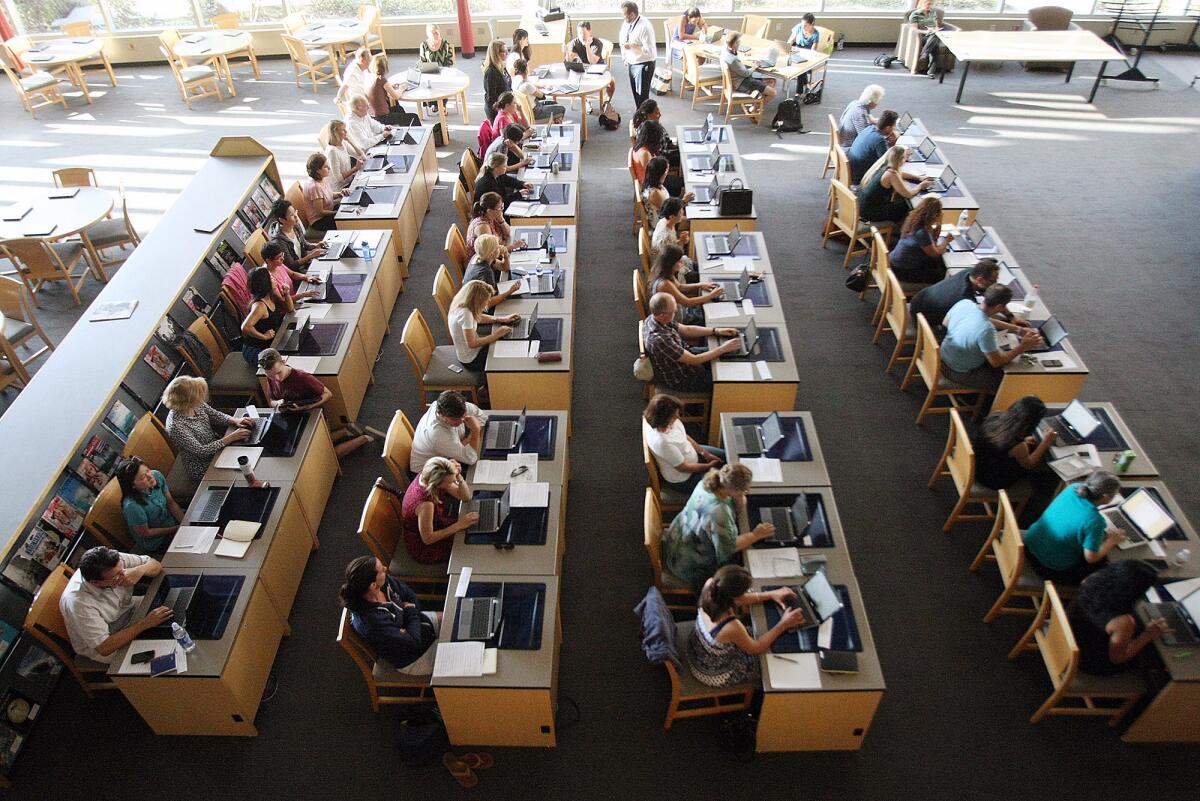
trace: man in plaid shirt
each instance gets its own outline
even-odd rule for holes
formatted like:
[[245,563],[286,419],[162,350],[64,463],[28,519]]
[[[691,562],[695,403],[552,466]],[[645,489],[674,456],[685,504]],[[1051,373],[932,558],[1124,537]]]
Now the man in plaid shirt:
[[712,382],[711,373],[706,363],[739,348],[738,339],[732,339],[714,348],[697,353],[687,349],[682,338],[699,339],[714,335],[736,337],[736,329],[678,324],[675,320],[677,301],[667,293],[656,293],[650,300],[649,308],[651,316],[646,319],[644,347],[654,369],[656,384],[673,390],[695,392],[709,390]]

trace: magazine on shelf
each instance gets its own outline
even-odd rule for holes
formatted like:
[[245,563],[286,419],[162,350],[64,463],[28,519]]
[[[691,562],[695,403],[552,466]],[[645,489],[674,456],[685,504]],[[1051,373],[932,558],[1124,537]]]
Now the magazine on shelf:
[[194,287],[189,287],[185,292],[182,299],[185,305],[196,314],[199,315],[207,313],[208,307],[208,302],[200,292]]
[[237,250],[227,241],[223,239],[217,245],[213,253],[220,256],[225,263],[230,267],[234,264],[240,262],[241,258],[238,254]]
[[9,688],[0,699],[0,717],[6,723],[10,724],[19,731],[28,729],[29,725],[35,720],[40,710],[41,705],[15,689]]
[[258,188],[265,193],[272,203],[280,199],[281,193],[270,178],[264,175],[259,180]]
[[26,555],[23,547],[15,550],[0,575],[15,586],[31,596],[36,594],[41,584],[49,574],[49,571]]
[[57,659],[35,643],[30,642],[26,651],[17,667],[17,675],[23,679],[30,685],[45,691],[49,691],[60,674],[63,666]]
[[4,657],[16,639],[19,633],[18,629],[5,621],[0,620],[0,660]]
[[176,369],[176,364],[159,348],[155,345],[151,345],[147,352],[144,354],[143,359],[163,380],[169,380]]
[[119,452],[98,435],[93,435],[81,454],[81,462],[77,471],[82,479],[97,493],[102,489],[114,472],[120,457]]
[[123,443],[128,441],[128,437],[137,421],[135,414],[120,400],[115,400],[113,404],[105,418],[104,423]]
[[160,321],[156,329],[156,335],[165,343],[169,345],[174,344],[180,333],[180,327],[169,315],[165,315]]
[[0,722],[0,770],[5,771],[10,769],[23,742],[24,736],[8,725]]
[[262,226],[265,219],[265,214],[259,210],[252,196],[251,198],[247,199],[240,211],[240,215],[247,224],[251,230],[256,229]]
[[269,215],[271,207],[273,202],[269,198],[265,191],[260,186],[254,189],[251,196],[255,205],[262,214],[265,220]]
[[231,219],[231,228],[238,241],[244,245],[250,238],[251,227],[246,223],[240,214],[235,214]]

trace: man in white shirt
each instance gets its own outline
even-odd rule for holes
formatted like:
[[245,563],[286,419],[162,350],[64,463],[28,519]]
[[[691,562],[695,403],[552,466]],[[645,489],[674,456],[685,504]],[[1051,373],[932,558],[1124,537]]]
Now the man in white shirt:
[[348,137],[357,147],[365,152],[391,134],[392,128],[380,123],[370,116],[370,108],[366,96],[359,94],[350,95],[350,111],[344,118],[347,128]]
[[620,4],[625,21],[622,25],[619,36],[622,58],[628,69],[630,84],[634,99],[634,109],[639,108],[649,97],[656,61],[657,47],[652,23],[640,15],[637,4],[628,0]]
[[646,434],[647,444],[654,456],[664,483],[688,497],[709,469],[721,467],[726,455],[724,450],[698,443],[687,434],[680,417],[683,411],[683,404],[673,396],[661,394],[652,397],[642,415],[647,425]]
[[472,465],[478,461],[482,445],[482,432],[488,416],[476,405],[467,401],[458,391],[445,391],[440,394],[415,427],[409,468],[414,474],[418,474],[430,458],[436,456],[452,459],[466,465]]
[[356,51],[354,59],[350,60],[345,69],[340,87],[334,101],[340,105],[355,94],[367,95],[374,83],[375,76],[371,71],[372,52],[365,46]]
[[60,599],[60,607],[71,644],[77,655],[102,663],[111,663],[116,653],[146,630],[165,623],[172,615],[171,610],[164,606],[157,607],[141,620],[130,623],[136,605],[132,589],[142,576],[155,576],[162,572],[162,565],[150,557],[124,553],[100,545],[88,550],[82,557],[78,568],[69,581]]

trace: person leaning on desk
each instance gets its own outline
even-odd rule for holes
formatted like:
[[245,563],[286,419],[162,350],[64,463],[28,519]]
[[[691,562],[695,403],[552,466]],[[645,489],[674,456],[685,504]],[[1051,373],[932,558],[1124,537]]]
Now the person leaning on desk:
[[859,184],[869,169],[874,165],[887,153],[888,149],[895,140],[894,128],[899,116],[897,112],[891,109],[883,111],[875,125],[860,131],[847,151],[852,183]]
[[1143,627],[1134,613],[1134,606],[1158,580],[1157,569],[1145,560],[1123,560],[1100,569],[1086,578],[1068,612],[1072,632],[1080,651],[1080,670],[1089,674],[1110,675],[1140,667],[1161,668],[1161,662],[1153,651],[1145,652],[1146,648],[1170,630],[1164,618],[1156,618]]
[[464,284],[475,280],[485,282],[495,293],[488,299],[486,308],[490,309],[513,296],[519,285],[513,282],[504,292],[498,292],[498,283],[501,273],[509,273],[508,252],[500,243],[497,237],[491,234],[484,234],[475,240],[475,254],[464,273],[463,279]]
[[875,124],[875,119],[868,113],[875,108],[882,99],[885,93],[884,88],[876,84],[872,84],[865,87],[857,100],[851,101],[843,111],[838,124],[838,132],[839,142],[843,148],[849,148],[853,143],[859,132]]
[[402,501],[403,535],[407,552],[414,561],[423,564],[446,563],[450,557],[454,535],[467,529],[478,520],[478,512],[467,512],[456,520],[447,501],[456,500],[462,508],[471,501],[473,493],[462,473],[461,465],[454,460],[435,456],[427,461],[416,479],[409,484]]
[[968,299],[961,300],[951,308],[945,319],[947,332],[941,344],[940,354],[945,377],[961,385],[981,390],[989,394],[995,394],[1004,376],[1003,367],[1013,361],[1028,350],[1043,345],[1045,341],[1035,329],[1023,329],[1017,345],[1007,352],[1001,351],[997,342],[996,326],[1017,328],[994,318],[1004,313],[1012,297],[1012,289],[1005,285],[996,284],[988,287],[981,302]]
[[[511,326],[503,324],[516,322],[521,317],[517,314],[496,317],[485,312],[488,302],[496,291],[484,281],[472,280],[464,283],[451,302],[448,317],[448,325],[457,356],[466,371],[463,378],[473,378],[478,385],[483,385],[485,377],[484,372],[489,345],[505,336],[512,331]],[[493,325],[491,333],[481,336],[476,332],[480,323]]]
[[[905,172],[901,169],[907,160],[908,148],[899,145],[890,147],[862,176],[858,192],[859,218],[870,223],[888,222],[898,225],[904,222],[910,211],[907,200],[916,196],[933,184],[933,180]],[[910,185],[908,181],[913,181],[916,185]]]
[[265,231],[267,237],[282,249],[283,262],[290,274],[289,276],[293,284],[307,280],[307,276],[302,272],[311,262],[325,253],[326,248],[323,242],[310,242],[306,236],[306,231],[297,209],[284,197],[272,203]]
[[889,267],[902,282],[930,284],[940,281],[945,275],[946,270],[943,257],[955,235],[951,233],[941,236],[943,208],[941,202],[937,197],[930,195],[916,202],[900,227],[899,237],[889,256]]
[[[729,564],[718,569],[702,588],[694,627],[687,640],[688,665],[694,677],[704,685],[712,687],[728,687],[747,682],[757,682],[760,673],[758,656],[767,652],[779,636],[805,622],[802,608],[786,608],[786,602],[796,594],[790,587],[781,587],[769,592],[751,592],[752,576],[741,565]],[[757,638],[753,638],[738,615],[753,603],[778,603],[785,610],[777,624]]]
[[[242,356],[251,368],[256,368],[259,354],[270,345],[281,328],[286,314],[295,311],[291,296],[285,293],[281,296],[273,280],[270,268],[264,265],[255,268],[250,272],[249,287],[251,298],[250,308],[240,327],[243,337]],[[275,258],[282,260],[281,254],[276,253]],[[263,249],[271,247],[273,243],[268,243]]]
[[[187,477],[193,484],[186,496],[191,496],[213,460],[225,446],[249,439],[254,423],[249,417],[235,418],[213,408],[207,403],[208,387],[204,378],[178,375],[164,389],[163,402],[169,410],[164,426],[171,442],[183,463]],[[235,430],[227,434],[222,433],[228,426],[236,426]]]
[[691,585],[698,593],[707,580],[722,566],[736,561],[741,552],[774,533],[774,525],[763,521],[749,531],[739,531],[739,514],[746,508],[746,493],[751,487],[753,476],[751,469],[742,464],[726,464],[718,469],[710,469],[693,491],[686,504],[662,535],[663,563],[670,573]]
[[689,496],[710,469],[720,467],[726,458],[725,450],[697,442],[688,435],[680,418],[684,405],[671,395],[657,394],[650,400],[643,413],[643,417],[650,429],[647,438],[648,445],[657,463],[663,482],[674,489]]
[[527,244],[526,239],[512,241],[511,227],[504,218],[504,205],[502,197],[497,192],[487,192],[476,197],[472,210],[472,218],[465,233],[465,241],[468,249],[474,250],[478,237],[489,233],[495,236],[506,252],[503,261],[509,262],[508,254],[515,250],[523,249]]
[[368,99],[365,94],[352,94],[349,99],[349,111],[343,118],[347,128],[347,134],[351,142],[361,151],[365,152],[391,135],[392,128],[377,121],[370,114],[371,108]]
[[756,98],[761,96],[765,105],[770,103],[776,94],[775,80],[771,78],[762,78],[755,75],[753,70],[743,64],[738,54],[742,33],[735,31],[727,33],[725,46],[721,54],[721,60],[728,67],[735,91],[744,92]]
[[669,295],[676,301],[676,321],[692,325],[702,325],[704,321],[704,305],[718,300],[724,295],[724,289],[718,284],[709,282],[689,283],[682,280],[684,269],[684,251],[676,245],[668,245],[660,251],[652,267],[647,288],[652,294],[664,293]]
[[412,588],[387,573],[387,566],[372,556],[360,556],[346,566],[344,583],[339,591],[341,603],[350,613],[351,626],[383,660],[402,673],[413,675],[431,675],[434,665],[435,645],[440,631],[441,613],[422,611],[419,599]]
[[562,122],[566,111],[565,106],[552,100],[528,78],[528,61],[523,58],[517,58],[513,63],[511,69],[511,77],[514,92],[527,98],[533,113],[534,118],[532,122],[553,123],[557,124]]
[[150,557],[124,553],[98,545],[85,552],[63,591],[59,603],[71,645],[77,655],[105,664],[112,664],[115,654],[145,631],[167,622],[173,615],[169,608],[161,605],[150,611],[145,618],[135,622],[130,620],[137,605],[132,590],[141,577],[158,576],[162,571],[162,564]]
[[409,470],[414,474],[419,474],[427,462],[435,456],[450,459],[461,464],[472,465],[476,463],[482,450],[482,431],[488,420],[487,414],[457,391],[449,390],[442,392],[417,423],[414,432],[410,457]]
[[1120,482],[1115,476],[1103,471],[1095,471],[1082,482],[1073,483],[1064,488],[1023,536],[1027,560],[1032,568],[1042,577],[1060,583],[1074,585],[1105,565],[1108,553],[1126,538],[1125,529],[1111,527],[1098,509],[1112,502],[1120,489]]
[[532,189],[531,185],[523,182],[514,176],[505,174],[509,155],[502,151],[498,151],[485,158],[483,168],[481,169],[474,188],[474,197],[481,197],[487,193],[494,192],[502,197],[505,209],[520,196],[520,192]]
[[183,520],[184,511],[171,495],[166,478],[160,471],[151,469],[136,455],[120,461],[113,476],[118,482],[122,496],[122,513],[131,536],[138,548],[147,553],[163,553]]
[[[280,411],[287,413],[301,413],[323,407],[333,396],[332,391],[311,374],[288,364],[276,348],[266,348],[259,353],[256,365],[265,372],[268,385],[268,401],[277,406]],[[354,424],[347,421],[343,427],[331,430],[331,437],[335,444],[335,454],[339,459],[375,440],[375,436],[360,429]]]
[[1056,439],[1056,433],[1052,427],[1039,439],[1037,429],[1046,412],[1046,405],[1036,396],[1030,395],[1021,398],[1006,410],[989,414],[972,435],[971,440],[975,455],[975,481],[993,490],[1008,489],[1026,478],[1039,490],[1049,496],[1060,481],[1055,473],[1045,466],[1044,456]]
[[503,174],[514,173],[534,163],[534,159],[526,155],[521,143],[528,137],[532,130],[518,123],[513,122],[504,126],[497,131],[498,135],[489,145],[485,153],[483,161],[487,163],[495,153],[505,153],[506,159]]
[[[659,292],[650,297],[649,307],[650,317],[645,320],[644,347],[653,367],[656,384],[679,391],[706,391],[711,388],[712,376],[707,363],[740,347],[736,329],[680,324],[675,321],[677,303],[670,294]],[[684,338],[700,339],[708,336],[726,336],[732,338],[711,349],[695,352],[684,345]]]

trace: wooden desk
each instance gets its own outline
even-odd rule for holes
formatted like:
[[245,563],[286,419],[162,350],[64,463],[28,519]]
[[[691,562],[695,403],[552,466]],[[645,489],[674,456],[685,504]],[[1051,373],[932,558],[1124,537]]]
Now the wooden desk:
[[[769,485],[769,487],[812,487],[827,486],[831,484],[811,411],[778,411],[786,427],[791,421],[799,421],[808,444],[812,459],[805,461],[782,461],[782,483]],[[761,412],[746,414],[739,412],[723,412],[720,416],[720,444],[725,448],[728,462],[732,464],[740,463],[741,459],[734,444],[733,429],[734,418],[764,416]]]
[[549,221],[555,226],[576,224],[579,212],[580,183],[562,179],[552,176],[547,182],[548,186],[558,185],[565,188],[565,202],[539,203],[531,207],[529,215],[511,214],[510,219],[513,226],[538,228]]
[[[566,241],[566,248],[556,248],[556,257],[560,266],[564,268],[573,270],[578,267],[578,234],[576,224],[556,226],[552,229],[555,234],[556,243],[560,243],[565,231]],[[524,239],[528,241],[531,234],[540,233],[543,228],[528,225],[522,221],[520,224],[513,224],[511,231],[511,236],[513,241]],[[514,264],[518,265],[529,260],[529,254],[515,253],[512,258]],[[544,256],[545,250],[539,252]]]
[[736,140],[735,132],[732,125],[717,123],[715,119],[711,125],[707,142],[689,142],[687,137],[698,135],[703,129],[701,125],[677,125],[675,129],[676,136],[675,141],[682,155],[686,156],[709,151],[714,144],[719,145],[723,152],[740,153]]
[[399,257],[405,265],[409,263],[419,237],[420,221],[418,217],[411,183],[379,185],[368,188],[367,193],[390,199],[390,202],[374,203],[366,207],[341,205],[335,215],[335,224],[338,230],[390,229],[396,238]]
[[[779,97],[786,96],[788,83],[802,75],[813,71],[823,66],[830,59],[827,54],[804,48],[793,48],[784,42],[743,34],[740,40],[740,48],[749,48],[749,52],[740,53],[739,57],[746,66],[758,73],[779,78],[781,82]],[[698,42],[697,55],[705,59],[719,62],[726,48],[723,33],[717,42]],[[775,50],[777,55],[776,66],[763,67],[761,62],[767,59],[771,50]],[[789,63],[792,54],[801,60],[796,63]]]
[[[585,113],[581,113],[580,118],[581,142],[586,143],[588,139],[588,115],[585,110],[588,96],[595,95],[597,107],[602,107],[605,101],[605,93],[613,82],[613,77],[609,71],[598,74],[579,73],[579,87],[566,91],[570,74],[559,56],[558,62],[544,66],[531,76],[534,84],[549,97],[557,101],[579,99],[583,105]],[[544,70],[546,75],[542,76]]]
[[[965,210],[968,214],[968,224],[974,222],[980,206],[959,174],[956,184],[962,194],[950,196],[939,196],[943,206],[943,225],[951,225],[957,223],[960,213]],[[931,158],[931,162],[906,162],[904,170],[915,175],[938,174],[948,162],[940,145]],[[919,118],[914,118],[913,122],[897,140],[897,144],[914,148],[927,136],[936,144],[937,140]],[[908,200],[910,208],[916,198]],[[930,193],[918,196],[923,197]]]
[[[721,415],[728,412],[769,412],[777,410],[791,410],[795,405],[798,386],[798,372],[786,325],[781,323],[759,326],[760,332],[770,329],[778,331],[783,361],[767,363],[772,377],[765,379],[760,377],[754,361],[730,361],[722,358],[711,361],[713,376],[713,392],[710,410],[710,424],[707,441],[714,444],[720,436]],[[717,338],[709,337],[707,345],[710,349],[720,344]]]
[[[339,55],[348,45],[358,46],[368,34],[368,27],[355,18],[329,19],[314,21],[299,29],[293,35],[311,49],[323,47],[329,52],[331,62],[336,67],[340,64]],[[340,73],[338,76],[340,85]]]
[[691,230],[693,234],[693,241],[697,240],[696,234],[705,232],[714,233],[724,233],[730,231],[736,224],[742,232],[749,232],[757,229],[757,207],[753,204],[748,214],[742,215],[720,215],[718,207],[705,204],[690,203],[687,207],[687,216],[691,223]]
[[[568,419],[568,411],[528,410],[529,417],[554,417],[556,421],[556,435],[553,456],[550,460],[538,460],[538,481],[547,482],[554,486],[567,487],[569,476],[569,465],[566,430]],[[491,488],[498,485],[479,484],[476,478],[476,469],[473,465],[468,468],[466,475],[468,483],[472,488]],[[520,415],[522,409],[491,409],[486,411],[489,417],[502,416],[516,417]]]
[[[765,273],[760,280],[765,287],[768,305],[753,305],[753,317],[758,325],[772,325],[785,323],[780,294],[773,275]],[[728,304],[733,303],[736,314],[732,316],[721,317],[713,316],[713,303],[707,303],[702,306],[706,326],[727,327],[740,327],[747,324],[752,316],[745,313],[742,301],[734,301],[722,299],[715,302],[726,304],[723,308],[728,309]],[[715,270],[704,271],[701,281],[706,282],[732,282],[736,284],[742,273]],[[727,290],[725,297],[731,297]]]
[[[746,231],[743,227],[743,239],[755,248],[758,255],[753,257],[744,255],[732,256],[709,256],[709,239],[704,236],[693,236],[692,241],[695,254],[695,261],[703,279],[707,280],[708,275],[729,272],[739,272],[744,265],[753,274],[771,275],[773,271],[764,235],[755,231]],[[740,255],[746,253],[746,245],[737,249]]]
[[[1028,363],[1019,358],[1003,367],[1004,376],[992,404],[992,411],[1003,411],[1025,395],[1036,395],[1046,403],[1066,403],[1077,396],[1087,378],[1088,369],[1068,338],[1062,342],[1062,353],[1076,365],[1070,368],[1045,368],[1038,362]],[[1038,355],[1053,357],[1058,351]]]
[[525,149],[531,153],[543,151],[548,152],[558,145],[560,152],[580,152],[581,146],[581,133],[579,124],[571,123],[553,124],[547,123],[534,126],[535,135],[525,142]]
[[[555,711],[557,707],[558,667],[562,635],[558,598],[560,580],[554,576],[537,576],[525,580],[547,585],[540,650],[502,650],[499,654],[496,673],[479,677],[432,679],[434,693],[451,743],[456,746],[475,745],[552,747],[556,745]],[[459,600],[453,595],[459,575],[450,575],[439,643],[452,641],[452,627]],[[512,581],[510,576],[473,574],[473,581],[488,582]]]
[[[1087,408],[1100,412],[1111,420],[1124,446],[1114,449],[1097,450],[1104,469],[1123,480],[1127,478],[1157,478],[1159,474],[1158,469],[1146,454],[1113,404],[1106,402],[1083,402]],[[1114,461],[1125,449],[1135,451],[1136,458],[1125,473],[1117,473]],[[1047,405],[1047,416],[1058,414],[1066,407],[1062,405]]]
[[432,147],[432,128],[423,127],[412,129],[416,145],[390,144],[380,144],[368,149],[368,156],[402,156],[412,158],[407,170],[387,173],[383,170],[356,174],[352,187],[406,185],[410,187],[410,198],[418,227],[429,209],[432,191],[437,182],[436,150]]
[[[569,17],[551,22],[543,22],[531,13],[525,13],[518,25],[529,33],[530,57],[528,61],[531,71],[542,64],[553,63],[562,63],[564,54],[564,45],[570,40],[572,28]],[[539,25],[544,25],[546,34],[540,32]]]
[[[467,543],[465,531],[455,534],[453,548],[447,573],[460,574],[465,566],[471,568],[475,574],[487,574],[507,576],[557,576],[561,575],[562,559],[565,549],[565,513],[564,488],[551,483],[546,525],[546,541],[539,545],[519,545],[507,550],[497,548],[492,542]],[[502,493],[504,485],[471,486],[474,491],[485,490]]]
[[[67,75],[72,84],[79,88],[87,104],[92,104],[91,94],[81,67],[81,62],[102,58],[104,49],[107,44],[106,40],[90,36],[68,37],[41,41],[34,45],[38,50],[30,50],[21,56],[22,60],[34,70],[51,71],[58,67],[65,67]],[[104,58],[104,65],[112,85],[117,86],[115,75],[110,64]],[[227,64],[222,56],[221,61]],[[229,91],[233,91],[231,83]]]
[[[1144,487],[1153,488],[1162,498],[1168,511],[1186,536],[1186,540],[1159,540],[1165,552],[1164,558],[1168,563],[1168,567],[1160,571],[1160,575],[1165,580],[1174,580],[1200,575],[1200,540],[1195,529],[1172,495],[1164,482],[1152,479],[1118,477],[1121,482],[1121,494],[1126,496],[1136,489]],[[1120,561],[1126,559],[1137,559],[1152,558],[1147,548],[1137,547],[1126,550],[1114,549],[1109,553],[1109,561]],[[1179,551],[1186,548],[1191,551],[1190,559],[1181,566],[1175,566],[1174,561]],[[1200,664],[1195,668],[1200,679]]]
[[[92,187],[67,187],[62,189],[37,189],[23,190],[21,201],[5,207],[5,211],[28,205],[31,210],[19,221],[0,221],[0,239],[41,238],[58,242],[78,233],[85,247],[85,255],[96,278],[102,280],[101,261],[85,230],[105,218],[114,206],[113,196],[107,189]],[[76,190],[73,197],[50,197],[55,194]]]
[[[534,184],[539,182],[549,173],[551,182],[561,183],[566,182],[578,184],[582,177],[582,162],[578,151],[567,151],[559,147],[559,171],[555,175],[550,168],[539,167],[535,164],[521,169],[517,174],[518,179],[524,182]],[[539,149],[527,152],[528,157],[536,157],[540,152],[545,152],[547,156],[554,150],[553,144],[548,150],[543,151]],[[566,159],[561,158],[565,155]]]
[[[372,268],[386,319],[390,320],[391,314],[399,295],[403,292],[405,280],[408,276],[407,264],[400,259],[392,231],[385,229],[360,229],[356,230],[329,230],[324,236],[322,241],[327,244],[343,243],[350,246],[357,253],[362,242],[366,241],[372,248]],[[361,272],[367,266],[364,258],[346,253],[340,260],[317,259],[310,263],[310,269],[323,269],[332,266]],[[305,301],[305,309],[317,305],[311,301]]]
[[563,319],[561,350],[563,357],[562,361],[549,363],[538,362],[535,358],[498,358],[490,351],[485,368],[490,399],[493,406],[502,408],[559,409],[570,410],[573,369],[573,317],[568,315],[545,315]]
[[[722,187],[726,187],[739,180],[744,188],[751,188],[743,160],[739,154],[727,150],[725,146],[718,146],[718,152],[721,156],[720,168],[716,174]],[[710,170],[696,170],[688,163],[696,159],[708,159],[711,153],[711,148],[707,151],[701,151],[688,154],[681,154],[681,173],[687,189],[692,192],[698,187],[708,187],[711,183],[714,173]]]

